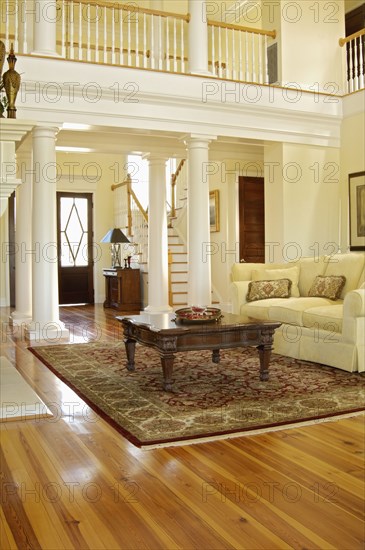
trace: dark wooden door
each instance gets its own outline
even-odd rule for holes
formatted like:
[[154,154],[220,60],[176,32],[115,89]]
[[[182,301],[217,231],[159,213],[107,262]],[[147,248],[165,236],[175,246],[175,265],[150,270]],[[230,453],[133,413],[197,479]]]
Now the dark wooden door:
[[92,193],[75,193],[57,192],[57,222],[58,254],[59,298],[59,304],[71,304],[94,303],[93,266],[93,250],[92,239],[93,235],[92,222]]
[[264,178],[254,177],[245,177],[241,176],[239,179],[239,220],[240,242],[240,259],[249,262],[265,262],[265,225],[264,216],[265,212],[264,201]]

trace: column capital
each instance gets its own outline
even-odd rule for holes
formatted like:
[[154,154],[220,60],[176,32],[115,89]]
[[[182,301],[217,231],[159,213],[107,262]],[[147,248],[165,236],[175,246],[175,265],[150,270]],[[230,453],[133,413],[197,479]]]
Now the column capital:
[[211,142],[216,140],[217,136],[212,135],[196,134],[185,134],[181,139],[188,147],[193,145],[196,144],[205,144],[208,146]]
[[142,159],[151,162],[167,162],[170,157],[168,155],[160,153],[149,152],[142,155]]
[[36,125],[33,129],[32,133],[34,138],[35,137],[45,137],[55,138],[55,137],[59,131],[62,125],[61,122],[59,125],[51,124],[47,124],[41,123],[43,124]]

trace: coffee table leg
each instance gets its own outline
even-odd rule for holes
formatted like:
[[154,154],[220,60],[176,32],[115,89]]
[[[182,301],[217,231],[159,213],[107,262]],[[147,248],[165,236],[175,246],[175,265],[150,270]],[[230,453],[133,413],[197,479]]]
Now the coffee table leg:
[[260,379],[261,381],[265,381],[269,379],[269,364],[271,353],[271,345],[269,349],[264,345],[259,345],[257,348],[259,353],[260,365]]
[[218,349],[214,349],[212,352],[212,362],[215,363],[219,363],[220,361],[220,350]]
[[172,354],[170,355],[161,355],[161,364],[163,372],[163,389],[166,391],[172,391],[172,376],[174,359],[174,355]]
[[135,370],[135,363],[134,359],[135,355],[135,347],[136,341],[131,339],[126,338],[124,341],[125,342],[125,346],[127,358],[127,368],[130,372]]

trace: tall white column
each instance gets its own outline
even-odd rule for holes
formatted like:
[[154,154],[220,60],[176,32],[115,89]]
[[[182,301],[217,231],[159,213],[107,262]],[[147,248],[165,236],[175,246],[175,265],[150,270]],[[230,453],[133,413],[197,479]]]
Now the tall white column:
[[55,138],[58,128],[43,126],[38,126],[33,131],[33,197],[32,220],[32,301],[33,311],[32,322],[27,326],[26,334],[30,340],[38,340],[42,339],[55,341],[69,336],[69,332],[59,318],[57,244],[56,213],[56,179],[57,175],[56,166]]
[[31,322],[32,316],[32,241],[31,237],[32,231],[32,174],[33,166],[31,149],[25,149],[22,145],[22,149],[16,153],[18,174],[23,183],[16,188],[16,220],[15,243],[16,248],[15,255],[15,304],[16,308],[11,314],[10,319],[13,325],[20,325]]
[[208,29],[206,7],[207,2],[204,0],[189,0],[189,11],[190,15],[189,30],[189,72],[193,74],[211,74],[208,69]]
[[189,260],[188,277],[188,305],[211,305],[211,263],[209,254],[210,246],[209,190],[209,182],[206,173],[206,167],[209,160],[209,144],[214,137],[192,135],[184,139],[188,153],[188,202],[187,206],[188,218],[188,256]]
[[147,158],[149,162],[149,197],[148,220],[148,305],[146,309],[149,313],[158,313],[172,311],[168,299],[168,248],[166,200],[166,157],[148,155]]
[[56,0],[34,0],[33,36],[34,36],[33,45],[34,43],[32,54],[48,56],[58,56],[56,49],[56,25],[58,14],[57,16]]

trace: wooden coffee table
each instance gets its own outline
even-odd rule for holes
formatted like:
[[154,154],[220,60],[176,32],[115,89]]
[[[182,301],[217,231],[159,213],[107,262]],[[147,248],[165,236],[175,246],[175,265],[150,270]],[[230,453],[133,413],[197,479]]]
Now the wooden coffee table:
[[157,314],[145,314],[125,317],[119,316],[115,318],[122,323],[124,330],[124,339],[127,357],[127,368],[130,372],[135,370],[135,343],[139,343],[156,349],[160,355],[163,374],[163,387],[165,391],[171,391],[173,386],[172,376],[175,353],[179,352],[199,350],[212,350],[212,361],[217,364],[220,360],[220,349],[254,346],[258,349],[260,372],[260,380],[264,381],[269,379],[269,364],[272,347],[274,331],[282,323],[267,321],[258,321],[234,314],[224,313],[219,321],[199,323],[175,321],[175,313]]

